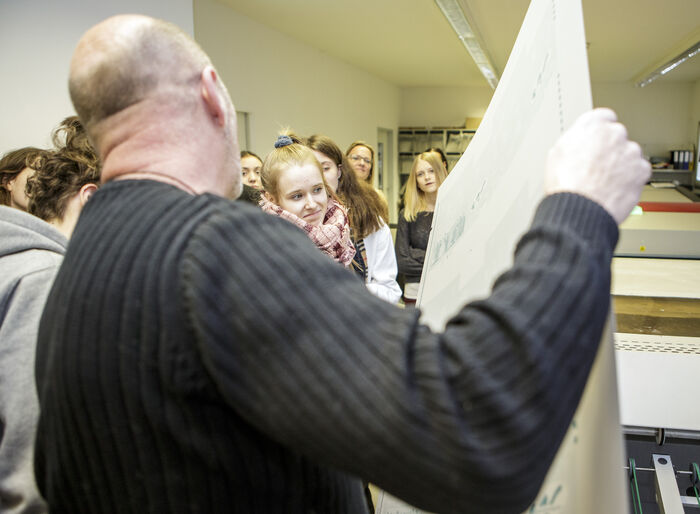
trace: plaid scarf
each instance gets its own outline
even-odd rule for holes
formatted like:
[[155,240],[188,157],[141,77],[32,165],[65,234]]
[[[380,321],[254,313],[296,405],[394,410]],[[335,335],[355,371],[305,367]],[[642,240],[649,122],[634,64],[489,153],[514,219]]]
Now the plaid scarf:
[[346,211],[343,206],[329,197],[327,210],[322,224],[318,226],[311,225],[300,218],[266,199],[263,194],[260,201],[260,205],[263,211],[277,216],[290,222],[302,229],[322,252],[328,255],[336,261],[348,267],[352,261],[355,254],[355,249],[350,239],[350,232],[349,223]]

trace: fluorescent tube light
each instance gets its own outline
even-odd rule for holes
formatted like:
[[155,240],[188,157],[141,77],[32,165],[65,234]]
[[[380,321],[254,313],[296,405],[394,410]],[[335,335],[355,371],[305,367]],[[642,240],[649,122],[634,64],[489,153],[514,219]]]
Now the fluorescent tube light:
[[457,0],[434,0],[470,54],[475,63],[492,88],[495,89],[498,84],[498,76],[486,53],[483,49],[476,34],[459,3]]
[[700,40],[698,43],[682,52],[677,56],[671,60],[665,63],[640,80],[636,84],[637,87],[644,87],[660,77],[665,75],[689,59],[700,53]]

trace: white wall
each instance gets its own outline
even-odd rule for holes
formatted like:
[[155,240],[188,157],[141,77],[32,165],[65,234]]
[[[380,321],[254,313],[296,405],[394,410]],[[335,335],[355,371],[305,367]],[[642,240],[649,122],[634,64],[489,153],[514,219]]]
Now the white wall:
[[[612,107],[618,114],[620,120],[627,126],[630,137],[641,144],[646,155],[665,155],[670,149],[688,147],[697,139],[697,124],[700,119],[700,83],[655,82],[644,88],[637,88],[628,83],[592,83],[594,106]],[[400,121],[401,126],[463,126],[466,117],[483,117],[493,92],[489,87],[427,88],[406,88],[402,90],[401,114]]]
[[691,114],[692,88],[691,83],[657,81],[643,88],[639,88],[630,83],[593,83],[593,93],[594,106],[611,107],[616,111],[620,120],[627,126],[630,138],[639,142],[646,156],[667,156],[668,151],[677,148],[688,148],[694,139],[689,130]]
[[[212,0],[181,0],[102,0],[98,2],[75,0],[0,0],[0,65],[6,72],[0,84],[0,153],[22,146],[47,146],[50,132],[62,118],[73,113],[67,91],[68,64],[74,47],[83,32],[98,21],[118,12],[142,12],[172,21],[194,36],[210,55],[228,86],[237,108],[250,113],[250,149],[262,155],[269,151],[279,129],[288,125],[302,135],[319,132],[329,135],[343,148],[356,138],[376,143],[377,127],[393,129],[395,138],[397,126],[461,126],[465,117],[482,117],[493,93],[489,87],[440,88],[398,88],[372,75],[261,25]],[[594,105],[613,107],[628,127],[631,137],[639,141],[648,155],[662,154],[673,148],[697,143],[697,124],[700,120],[700,84],[657,82],[643,89],[635,88],[630,84],[593,83]]]
[[228,88],[237,110],[250,113],[250,149],[263,157],[271,150],[280,128],[289,127],[302,136],[321,133],[331,137],[344,150],[353,140],[362,139],[376,145],[378,127],[394,129],[394,139],[399,122],[400,92],[398,88],[366,72],[329,56],[301,42],[262,25],[224,5],[210,0],[194,0],[195,38],[210,56]]
[[700,149],[698,140],[699,136],[698,134],[700,121],[700,81],[696,81],[692,86],[690,116],[689,133],[696,146],[696,160],[700,155]]
[[74,48],[81,35],[91,26],[108,16],[119,13],[142,13],[172,21],[189,33],[193,34],[193,17],[192,0],[102,0],[98,2],[79,0],[0,0],[0,67],[4,72],[0,85],[0,153],[23,146],[48,146],[50,131],[65,117],[74,113],[68,94],[67,86],[69,63]]
[[406,127],[451,127],[464,126],[466,117],[483,117],[494,91],[488,86],[480,87],[415,87],[402,89],[400,125]]

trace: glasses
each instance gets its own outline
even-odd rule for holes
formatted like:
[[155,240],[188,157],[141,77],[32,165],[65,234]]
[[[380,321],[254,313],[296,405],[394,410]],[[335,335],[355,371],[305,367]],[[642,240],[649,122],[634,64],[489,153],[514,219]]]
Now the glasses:
[[366,164],[369,165],[372,163],[371,159],[357,155],[350,155],[350,159],[355,162],[362,161]]

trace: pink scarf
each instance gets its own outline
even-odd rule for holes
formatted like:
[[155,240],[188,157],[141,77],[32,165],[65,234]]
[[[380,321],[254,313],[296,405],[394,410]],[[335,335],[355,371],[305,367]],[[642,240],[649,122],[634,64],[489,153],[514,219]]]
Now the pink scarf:
[[287,220],[305,231],[310,238],[321,251],[346,267],[351,263],[355,253],[355,249],[350,239],[350,228],[346,210],[337,202],[329,197],[327,210],[322,224],[318,226],[311,225],[300,218],[266,199],[263,194],[260,201],[260,205],[263,211]]

